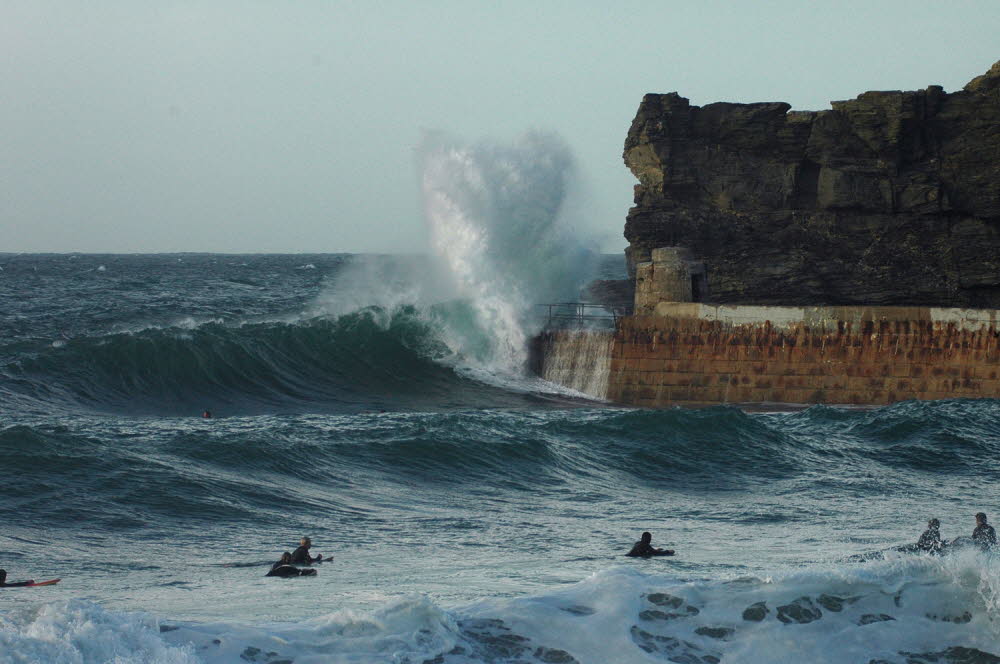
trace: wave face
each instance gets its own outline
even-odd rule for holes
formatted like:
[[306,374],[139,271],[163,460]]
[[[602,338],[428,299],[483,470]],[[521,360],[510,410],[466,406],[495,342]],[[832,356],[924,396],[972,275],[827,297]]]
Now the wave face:
[[[75,411],[187,416],[206,408],[224,414],[384,410],[537,405],[531,392],[552,392],[511,369],[502,390],[485,384],[471,369],[493,363],[498,337],[480,320],[478,306],[468,298],[420,298],[402,285],[415,283],[414,274],[442,276],[434,261],[419,258],[337,257],[88,256],[84,257],[15,257],[3,271],[4,298],[16,306],[0,322],[0,396],[12,411]],[[372,288],[356,282],[362,266],[379,274],[367,280],[396,295],[373,306]]]
[[171,415],[191,414],[205,407],[227,414],[297,410],[328,412],[374,409],[434,408],[459,391],[466,392],[470,404],[491,399],[504,402],[505,394],[461,377],[439,361],[452,355],[428,321],[406,306],[391,313],[375,307],[333,319],[317,318],[290,323],[272,322],[234,324],[206,323],[190,329],[146,329],[135,333],[76,338],[24,355],[5,366],[7,389],[42,403],[124,413]]
[[[129,530],[153,523],[210,521],[222,515],[230,522],[269,521],[292,501],[308,513],[340,515],[338,504],[373,513],[396,499],[464,509],[471,507],[469,492],[483,492],[480,510],[504,493],[592,503],[596,521],[619,500],[630,501],[641,512],[644,500],[669,492],[672,520],[686,518],[693,534],[740,523],[753,530],[767,524],[821,534],[824,526],[809,523],[808,513],[829,514],[832,501],[879,499],[870,509],[886,519],[884,535],[907,537],[922,522],[893,523],[894,512],[936,511],[937,491],[946,491],[950,502],[978,503],[981,487],[1000,481],[1000,469],[981,460],[1000,457],[1000,404],[985,401],[911,402],[871,411],[846,411],[820,407],[789,414],[749,414],[727,406],[698,410],[634,411],[611,409],[365,413],[339,416],[285,415],[245,419],[155,421],[88,416],[71,425],[33,422],[0,428],[0,457],[8,474],[5,490],[10,496],[31,497],[31,509],[13,518],[73,529],[84,519],[101,518],[106,528]],[[720,508],[737,510],[700,523],[706,497],[753,494],[758,508],[725,503]],[[289,485],[309,496],[336,487],[337,499],[320,506],[293,496]],[[809,546],[813,560],[827,559],[822,538]],[[74,501],[53,500],[67,488],[79,495]],[[361,537],[366,523],[341,526]],[[142,483],[129,484],[128,477],[144,478]],[[444,534],[430,528],[430,538]]]

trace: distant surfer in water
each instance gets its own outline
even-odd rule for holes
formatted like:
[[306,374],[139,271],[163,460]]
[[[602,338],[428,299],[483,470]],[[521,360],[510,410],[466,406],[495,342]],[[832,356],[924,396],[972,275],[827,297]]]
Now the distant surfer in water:
[[283,577],[283,578],[295,576],[312,576],[317,574],[316,569],[300,569],[292,565],[292,554],[286,551],[277,562],[273,564],[271,570],[265,575],[269,577]]
[[[34,585],[36,584],[33,580],[29,580],[20,582],[14,582],[9,584],[6,582],[7,576],[6,570],[0,569],[0,588],[7,587],[22,587]],[[47,584],[41,584],[44,585],[49,585]]]
[[992,526],[987,523],[987,517],[985,513],[981,512],[976,514],[976,524],[972,537],[973,542],[985,549],[997,545],[997,538],[995,530]]
[[308,537],[302,537],[300,541],[300,546],[291,553],[290,564],[309,564],[321,561],[324,557],[320,554],[314,558],[310,556],[309,551],[311,547],[311,539]]
[[670,550],[654,548],[651,544],[651,533],[647,532],[643,532],[640,541],[636,542],[630,551],[626,555],[632,557],[670,556],[674,555],[674,551]]
[[207,419],[209,419],[213,417],[212,413],[208,409],[204,410],[202,414],[202,418]]
[[927,528],[918,540],[916,547],[918,550],[933,553],[939,553],[943,546],[939,528],[940,528],[940,523],[938,519],[934,518],[929,520]]

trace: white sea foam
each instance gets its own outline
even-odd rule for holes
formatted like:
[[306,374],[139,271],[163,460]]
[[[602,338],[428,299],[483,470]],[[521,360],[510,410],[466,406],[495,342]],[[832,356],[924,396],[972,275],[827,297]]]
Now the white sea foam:
[[[816,663],[957,661],[962,648],[1000,655],[1000,559],[969,552],[945,558],[906,555],[878,562],[812,568],[760,578],[695,581],[623,567],[602,571],[576,584],[543,594],[511,599],[487,599],[466,607],[443,608],[424,596],[402,596],[373,611],[338,611],[296,624],[253,625],[175,622],[142,614],[108,611],[93,603],[75,600],[0,615],[0,662],[206,662],[213,664],[240,662],[315,664],[322,662],[433,662],[444,664],[491,661],[587,663],[672,661],[677,662]],[[670,561],[648,561],[647,567],[670,570]]]
[[407,305],[415,306],[437,325],[443,341],[453,350],[453,363],[481,379],[508,387],[513,383],[523,383],[528,339],[540,323],[533,310],[536,303],[564,299],[577,299],[580,286],[593,272],[596,256],[565,219],[565,207],[573,175],[573,161],[568,147],[556,136],[532,132],[505,146],[487,142],[468,144],[440,134],[427,134],[418,151],[423,201],[431,263],[416,258],[409,262],[381,257],[359,258],[338,274],[330,288],[318,300],[319,309],[338,315],[374,305],[390,312]]
[[109,611],[92,602],[81,600],[71,600],[28,608],[0,612],[0,664],[90,664],[113,662],[117,664],[193,664],[204,661],[195,655],[193,646],[188,644],[168,645],[161,637],[154,618],[144,613]]

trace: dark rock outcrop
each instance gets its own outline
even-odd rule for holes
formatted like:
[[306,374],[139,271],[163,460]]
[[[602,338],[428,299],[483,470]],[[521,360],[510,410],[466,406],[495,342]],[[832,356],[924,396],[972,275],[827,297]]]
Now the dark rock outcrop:
[[802,597],[788,604],[777,607],[778,619],[784,623],[791,623],[804,624],[818,620],[822,617],[822,612],[812,601],[809,597]]
[[948,94],[936,85],[920,91],[866,92],[854,100],[833,102],[831,111],[793,112],[787,103],[717,103],[698,108],[676,93],[645,95],[625,142],[624,161],[639,180],[625,230],[630,276],[637,262],[649,260],[652,248],[684,245],[708,265],[712,301],[770,304],[862,304],[1000,307],[1000,62],[960,91]]
[[748,621],[759,622],[764,620],[769,612],[765,602],[757,602],[748,607],[743,611],[742,616],[743,620]]

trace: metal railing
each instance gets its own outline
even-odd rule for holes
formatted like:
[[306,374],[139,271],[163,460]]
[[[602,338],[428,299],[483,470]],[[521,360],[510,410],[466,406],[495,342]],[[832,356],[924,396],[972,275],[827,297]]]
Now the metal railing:
[[564,302],[558,303],[539,304],[535,306],[547,310],[542,314],[546,319],[545,328],[602,327],[608,326],[617,327],[618,319],[631,313],[626,307],[616,307],[599,304],[579,302]]

